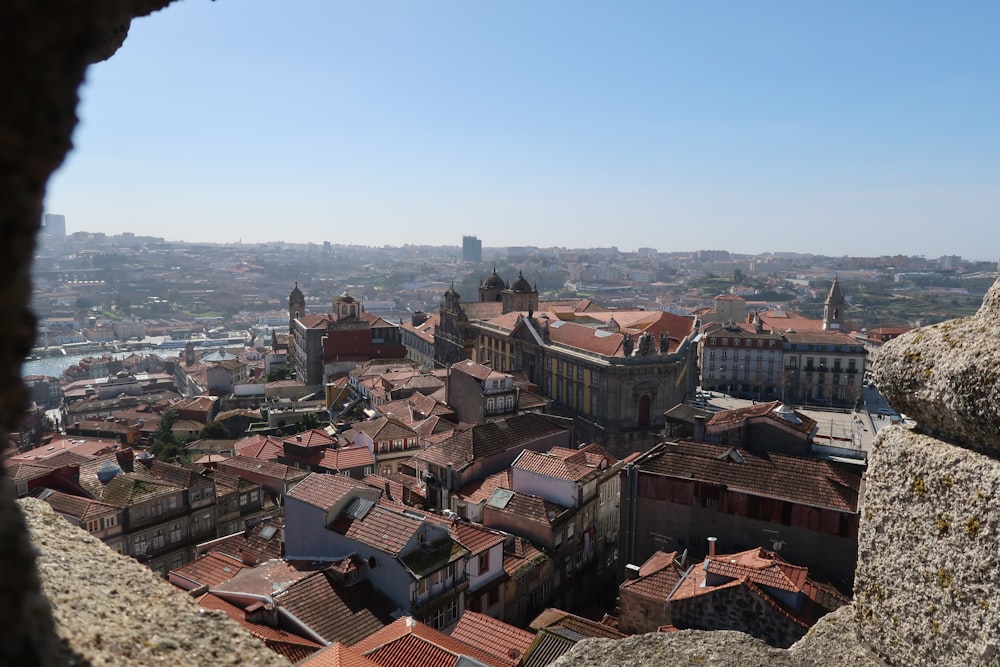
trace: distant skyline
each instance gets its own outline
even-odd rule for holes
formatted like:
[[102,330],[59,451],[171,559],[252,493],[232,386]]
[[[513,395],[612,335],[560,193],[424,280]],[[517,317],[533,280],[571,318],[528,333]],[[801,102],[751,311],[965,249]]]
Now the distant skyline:
[[1000,256],[1000,54],[995,37],[1000,5],[993,2],[810,3],[770,0],[703,3],[550,1],[502,3],[308,0],[287,3],[259,0],[184,0],[132,24],[129,37],[111,60],[91,67],[82,92],[74,150],[49,184],[45,211],[66,215],[66,231],[131,232],[175,240],[250,243],[280,241],[374,245],[460,245],[463,234],[479,236],[484,246],[652,247],[664,252],[719,248],[737,253],[802,252],[835,256],[926,255],[996,261]]

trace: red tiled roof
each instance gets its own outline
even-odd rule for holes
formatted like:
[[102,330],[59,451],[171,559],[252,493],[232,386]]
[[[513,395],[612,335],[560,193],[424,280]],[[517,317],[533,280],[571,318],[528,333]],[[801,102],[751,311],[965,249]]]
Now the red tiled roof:
[[450,634],[451,637],[462,641],[502,661],[507,665],[514,667],[524,655],[534,638],[534,634],[503,622],[487,615],[471,611],[465,611]]
[[300,662],[296,663],[296,667],[380,667],[378,664],[356,650],[341,643],[336,642],[313,654]]
[[542,415],[527,413],[514,416],[501,421],[475,425],[470,429],[460,432],[415,454],[415,458],[443,467],[452,464],[456,470],[464,470],[472,461],[526,445],[541,438],[567,432],[567,428]]
[[211,593],[207,593],[196,599],[198,604],[205,609],[210,609],[224,612],[232,619],[240,624],[254,636],[261,640],[272,650],[293,661],[303,660],[323,647],[321,643],[266,624],[247,621],[245,610],[237,605],[231,603]]
[[569,457],[556,456],[549,453],[540,453],[525,449],[518,457],[511,467],[545,476],[575,482],[582,482],[600,476],[601,469],[571,461]]
[[364,582],[348,587],[337,585],[323,570],[297,581],[275,597],[279,605],[330,643],[335,641],[351,645],[380,630],[393,621],[392,614],[397,607],[383,594],[368,583]]
[[548,608],[539,614],[529,625],[532,629],[554,628],[559,627],[568,629],[590,638],[620,639],[628,636],[607,625],[594,621],[554,608]]
[[202,585],[215,586],[230,579],[247,566],[235,558],[219,553],[211,552],[181,567],[171,571],[170,575],[181,577],[192,583],[191,589]]
[[393,556],[398,556],[422,524],[421,520],[409,517],[380,505],[375,505],[364,517],[356,518],[343,514],[337,517],[330,528],[335,531]]
[[328,447],[335,444],[336,440],[320,429],[311,429],[283,439],[281,443],[305,448],[310,447]]
[[473,556],[504,542],[505,538],[503,534],[497,533],[481,526],[464,521],[451,521],[449,527],[449,533],[453,539],[470,551]]
[[659,602],[665,603],[668,597],[680,580],[683,572],[673,560],[678,556],[676,552],[665,553],[658,551],[651,556],[640,568],[638,579],[627,580],[622,583],[620,588]]
[[665,444],[661,450],[640,463],[642,472],[725,485],[729,490],[816,507],[852,513],[857,512],[861,477],[859,473],[829,461],[771,453],[760,453],[719,445],[689,441],[679,441]]
[[283,450],[279,441],[270,437],[265,435],[256,434],[237,440],[234,444],[234,450],[236,454],[253,458],[258,458],[270,460],[276,460]]
[[354,647],[377,662],[384,667],[453,667],[459,656],[467,656],[493,667],[508,667],[508,663],[500,660],[489,654],[456,638],[450,637],[408,616],[399,619],[390,625],[356,643]]
[[289,498],[294,498],[313,506],[325,510],[329,509],[355,489],[360,487],[368,488],[363,482],[341,475],[326,475],[318,473],[310,473],[307,477],[292,488],[287,494]]
[[817,422],[813,419],[799,412],[793,413],[800,420],[798,424],[784,419],[774,412],[783,405],[780,401],[773,401],[714,413],[705,425],[714,432],[719,431],[721,427],[741,425],[751,420],[772,420],[785,427],[799,431],[807,435],[811,433]]
[[511,471],[509,468],[490,476],[483,480],[479,480],[466,485],[456,494],[459,498],[469,503],[476,504],[487,501],[496,488],[508,489],[512,489]]

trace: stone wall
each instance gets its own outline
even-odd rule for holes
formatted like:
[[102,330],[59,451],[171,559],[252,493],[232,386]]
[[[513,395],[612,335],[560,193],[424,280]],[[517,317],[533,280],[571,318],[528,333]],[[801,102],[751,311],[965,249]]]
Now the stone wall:
[[740,630],[772,646],[787,648],[804,635],[806,629],[744,586],[720,587],[708,594],[677,600],[670,604],[670,613],[677,627],[696,627],[707,630]]

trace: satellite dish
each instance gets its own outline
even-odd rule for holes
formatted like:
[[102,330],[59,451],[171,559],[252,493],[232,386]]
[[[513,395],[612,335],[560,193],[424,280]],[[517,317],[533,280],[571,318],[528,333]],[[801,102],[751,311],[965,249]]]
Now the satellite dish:
[[784,545],[784,540],[772,540],[772,550],[777,553]]

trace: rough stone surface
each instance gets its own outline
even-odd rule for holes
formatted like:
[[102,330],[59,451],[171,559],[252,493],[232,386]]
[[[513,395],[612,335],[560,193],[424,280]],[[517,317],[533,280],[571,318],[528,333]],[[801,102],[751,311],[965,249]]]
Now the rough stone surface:
[[51,664],[82,664],[116,666],[175,665],[234,665],[287,666],[287,661],[269,649],[223,613],[202,610],[192,598],[169,584],[134,559],[112,552],[101,542],[63,519],[45,502],[29,498],[19,502],[25,514],[32,541],[38,551],[37,563],[43,591],[52,608],[55,632],[51,639]]
[[942,664],[1000,664],[1000,552],[997,541],[1000,528],[1000,463],[989,456],[969,451],[898,426],[882,431],[870,456],[865,500],[859,538],[859,561],[855,584],[855,603],[861,635],[893,664],[923,665]]
[[[20,365],[34,342],[35,321],[29,309],[30,272],[46,183],[72,146],[71,137],[76,124],[77,92],[88,63],[108,57],[122,43],[131,17],[147,14],[168,4],[170,0],[5,0],[0,3],[0,90],[5,91],[0,110],[0,229],[3,235],[0,257],[0,450],[8,444],[6,434],[15,430],[29,396],[20,380]],[[0,622],[5,638],[0,644],[0,665],[54,665],[45,651],[51,648],[52,621],[42,597],[24,522],[14,502],[13,489],[5,482],[0,468]]]
[[657,633],[635,636],[618,641],[598,639],[581,641],[554,663],[553,667],[595,667],[603,665],[619,665],[623,667],[659,667],[663,665],[709,665],[719,667],[813,667],[835,665],[847,667],[881,667],[886,664],[861,643],[855,628],[853,607],[848,606],[824,617],[798,642],[788,649],[776,649],[743,633],[728,631],[707,632],[690,630],[674,633]]
[[913,330],[887,343],[876,357],[873,368],[876,384],[893,407],[916,420],[923,430],[960,447],[1000,454],[1000,335],[1000,280],[989,289],[979,310],[975,315]]

